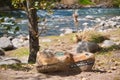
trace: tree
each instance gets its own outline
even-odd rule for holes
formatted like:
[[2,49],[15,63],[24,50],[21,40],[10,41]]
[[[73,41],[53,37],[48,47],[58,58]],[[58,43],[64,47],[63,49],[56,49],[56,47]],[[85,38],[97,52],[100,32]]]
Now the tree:
[[12,6],[13,4],[15,8],[17,8],[25,10],[26,13],[28,18],[28,22],[29,36],[29,44],[30,44],[29,48],[30,52],[28,62],[31,63],[35,63],[36,61],[36,55],[39,50],[39,38],[38,25],[37,18],[38,20],[37,13],[37,9],[47,9],[49,12],[54,5],[53,2],[54,4],[55,0],[12,0]]
[[[28,61],[30,64],[31,62],[34,63],[36,62],[36,55],[39,50],[39,36],[38,27],[37,16],[37,12],[36,14],[37,10],[37,9],[41,9],[48,10],[50,13],[51,11],[51,10],[54,6],[55,4],[54,3],[59,1],[61,0],[12,0],[12,6],[13,4],[15,8],[17,8],[24,9],[26,12],[28,18],[29,24],[28,22],[29,34],[29,42],[30,46],[29,47],[30,53]],[[84,0],[84,1],[88,1],[89,0]],[[81,2],[84,3],[83,1]]]

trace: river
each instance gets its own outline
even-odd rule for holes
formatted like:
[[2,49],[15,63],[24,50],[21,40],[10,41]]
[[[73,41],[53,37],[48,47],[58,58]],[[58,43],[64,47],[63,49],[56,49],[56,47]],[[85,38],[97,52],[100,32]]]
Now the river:
[[[43,34],[42,35],[42,36],[55,35],[60,35],[62,33],[61,29],[65,28],[69,28],[75,30],[76,30],[72,16],[74,10],[72,9],[64,9],[62,10],[53,10],[53,14],[50,14],[43,10],[39,10],[37,11],[37,15],[41,18],[46,18],[46,23],[42,22],[39,21],[39,28],[40,30],[42,25],[43,27],[44,23],[46,27],[47,25],[47,31]],[[88,26],[91,27],[92,27],[100,22],[99,20],[97,23],[96,19],[106,20],[106,19],[117,16],[120,16],[120,8],[81,8],[83,9],[78,9],[79,16],[78,19],[79,23],[78,25],[79,29],[83,29],[84,28],[83,23],[88,23]],[[28,22],[24,11],[11,11],[13,12],[8,12],[10,16],[11,15],[13,17],[15,17],[18,22],[21,29],[19,33],[23,33],[27,34],[28,33],[27,30],[27,22]],[[88,15],[93,17],[93,19],[86,19],[86,15],[87,17]]]

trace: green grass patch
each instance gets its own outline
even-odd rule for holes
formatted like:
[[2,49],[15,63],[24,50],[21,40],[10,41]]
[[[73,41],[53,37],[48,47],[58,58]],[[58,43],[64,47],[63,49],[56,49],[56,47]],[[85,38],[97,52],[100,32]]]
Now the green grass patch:
[[120,50],[120,46],[116,45],[113,45],[113,46],[106,48],[100,48],[102,49],[98,52],[96,53],[99,54],[106,54],[112,52],[110,51]]
[[31,70],[31,66],[34,66],[30,64],[25,64],[21,63],[23,64],[20,63],[19,64],[15,64],[7,65],[0,65],[0,69],[4,69],[4,70],[8,69],[12,69],[18,71],[27,71]]
[[12,51],[10,55],[10,56],[19,57],[28,56],[29,54],[29,49],[25,47],[21,47],[23,48],[19,48],[17,49]]

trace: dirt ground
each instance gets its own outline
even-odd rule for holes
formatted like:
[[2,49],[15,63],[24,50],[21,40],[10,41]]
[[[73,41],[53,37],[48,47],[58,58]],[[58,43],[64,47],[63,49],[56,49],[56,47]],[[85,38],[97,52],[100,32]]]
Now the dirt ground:
[[[20,70],[16,70],[12,68],[0,68],[0,80],[120,80],[120,49],[116,49],[118,50],[113,50],[109,52],[109,51],[105,53],[101,54],[95,54],[95,63],[93,67],[93,70],[89,72],[72,72],[74,71],[62,72],[46,73],[42,74],[44,73],[38,73],[33,67],[33,66],[29,68],[30,67],[24,67],[27,65],[23,66],[24,68]],[[69,52],[74,52],[74,50],[75,44],[71,44],[71,42],[66,42],[69,40],[60,39],[62,40],[60,40],[57,39],[52,41],[60,41],[56,43],[54,43],[54,42],[50,44],[50,46],[46,44],[44,45],[46,45],[52,49],[60,50],[64,51],[67,50]]]
[[34,69],[33,68],[33,67],[29,69],[17,70],[16,70],[9,68],[3,69],[5,68],[0,68],[0,80],[120,80],[120,64],[119,60],[120,56],[120,50],[116,50],[118,51],[112,51],[111,53],[102,55],[97,55],[96,57],[96,61],[92,71],[88,72],[76,72],[70,71],[66,72],[62,72],[46,73],[39,73]]
[[58,72],[46,74],[39,73],[30,71],[29,72],[25,71],[16,71],[12,70],[8,69],[10,70],[1,70],[0,73],[0,80],[120,80],[120,69],[117,69],[110,72],[102,71],[98,70],[94,70],[90,72],[73,73],[72,74],[64,72]]

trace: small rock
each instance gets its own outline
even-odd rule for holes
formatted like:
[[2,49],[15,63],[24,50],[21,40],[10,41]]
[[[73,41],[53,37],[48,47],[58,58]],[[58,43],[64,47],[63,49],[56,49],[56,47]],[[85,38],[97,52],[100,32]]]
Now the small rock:
[[87,78],[83,78],[80,80],[87,80]]
[[114,42],[110,40],[105,40],[101,46],[102,47],[110,47],[116,44],[114,43],[116,42]]
[[89,19],[94,19],[94,17],[89,15],[88,15],[84,18]]
[[60,36],[64,36],[63,32],[62,34],[61,32]]
[[120,65],[120,62],[116,61],[115,62],[115,66],[116,66]]
[[63,31],[65,31],[64,34],[68,34],[73,33],[73,30],[68,28]]
[[5,54],[3,50],[1,48],[0,50],[0,56],[4,56]]
[[47,39],[42,39],[42,42],[51,42],[53,40]]
[[111,67],[111,70],[116,70],[118,68],[116,67]]
[[112,73],[112,71],[111,70],[107,70],[108,73]]

